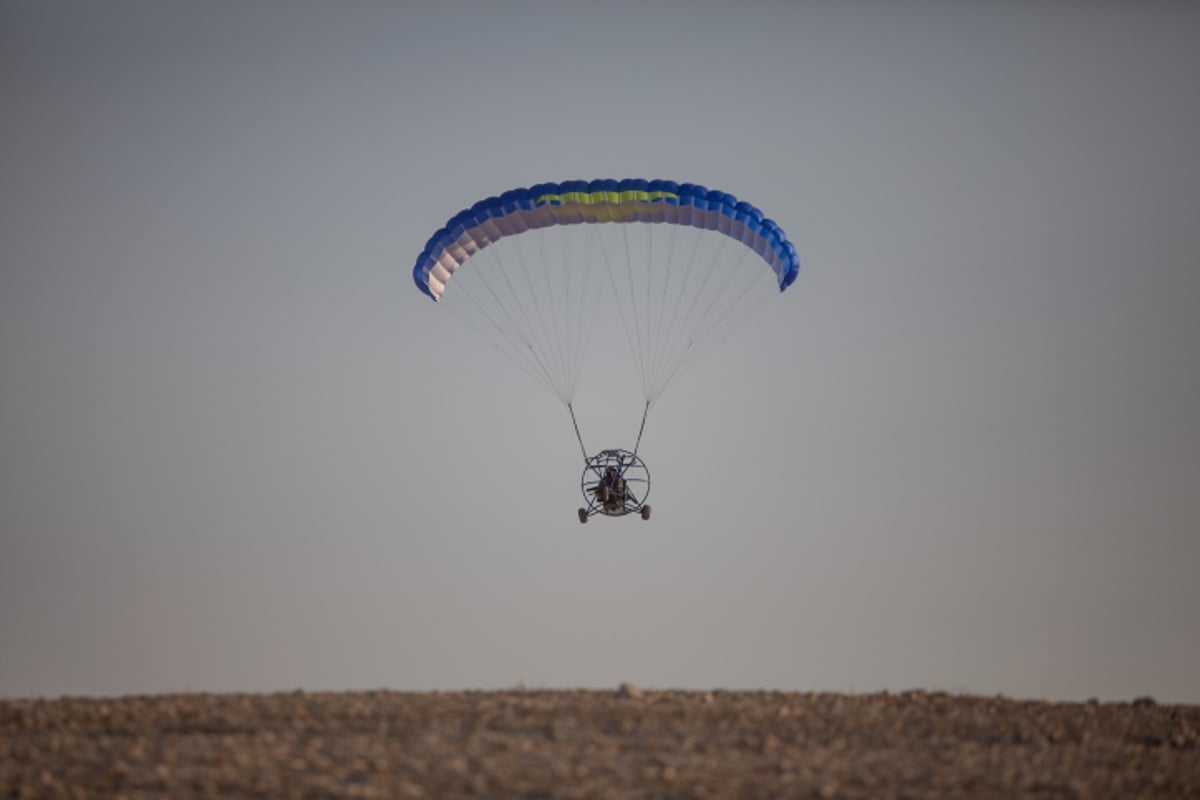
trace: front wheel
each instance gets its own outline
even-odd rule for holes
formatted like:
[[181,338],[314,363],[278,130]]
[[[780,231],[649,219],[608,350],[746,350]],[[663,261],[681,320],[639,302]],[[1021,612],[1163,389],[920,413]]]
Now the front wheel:
[[587,509],[582,508],[578,509],[578,513],[579,523],[583,524],[587,523],[588,519],[588,514]]
[[643,505],[641,509],[641,515],[642,519],[648,521],[651,515],[651,507],[648,505]]

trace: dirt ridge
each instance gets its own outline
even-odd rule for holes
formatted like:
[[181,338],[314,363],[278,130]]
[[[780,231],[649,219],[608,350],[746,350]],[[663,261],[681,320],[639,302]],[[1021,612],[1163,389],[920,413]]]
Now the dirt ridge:
[[634,797],[1200,797],[1200,706],[1161,705],[1148,698],[1126,703],[1044,702],[933,692],[850,694],[765,691],[657,691],[624,684],[617,690],[528,690],[441,692],[289,692],[270,694],[179,694],[123,697],[0,700],[0,797],[278,797],[297,798],[512,797],[543,798]]

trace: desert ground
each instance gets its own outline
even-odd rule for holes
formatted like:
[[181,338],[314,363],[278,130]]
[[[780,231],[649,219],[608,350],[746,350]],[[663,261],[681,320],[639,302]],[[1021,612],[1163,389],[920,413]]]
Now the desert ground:
[[1056,703],[919,691],[863,694],[793,693],[766,691],[652,691],[625,684],[615,691],[346,692],[342,693],[211,694],[0,700],[0,798],[112,797],[447,798],[956,797],[1200,797],[1200,706],[1166,705],[1153,701]]

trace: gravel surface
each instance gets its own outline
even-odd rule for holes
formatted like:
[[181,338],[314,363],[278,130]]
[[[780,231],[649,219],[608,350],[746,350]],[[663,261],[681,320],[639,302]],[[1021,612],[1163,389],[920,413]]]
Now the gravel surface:
[[1148,699],[1125,703],[1053,703],[921,692],[849,695],[730,691],[651,691],[624,684],[618,691],[526,691],[427,693],[366,692],[251,695],[190,694],[115,698],[0,701],[0,797],[296,797],[431,798],[712,797],[1200,797],[1200,706],[1165,706]]

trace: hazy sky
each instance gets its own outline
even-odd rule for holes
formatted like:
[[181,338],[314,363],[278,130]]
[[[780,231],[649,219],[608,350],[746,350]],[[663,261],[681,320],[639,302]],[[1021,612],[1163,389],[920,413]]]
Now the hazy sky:
[[[1100,698],[1200,702],[1200,157],[1200,5],[1184,3],[444,3],[154,2],[37,2],[0,5],[0,696],[356,688],[654,687],[877,691],[922,688],[1062,699]],[[576,521],[580,453],[563,406],[412,285],[411,266],[429,235],[457,210],[492,193],[541,181],[613,176],[692,180],[748,198],[782,224],[802,257],[800,278],[735,337],[670,388],[653,410],[641,450],[652,471],[654,519]],[[593,448],[630,445],[641,407],[637,377],[601,363],[579,389],[581,424]]]

